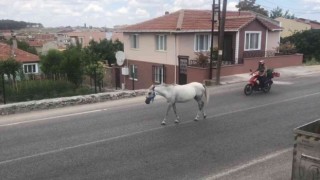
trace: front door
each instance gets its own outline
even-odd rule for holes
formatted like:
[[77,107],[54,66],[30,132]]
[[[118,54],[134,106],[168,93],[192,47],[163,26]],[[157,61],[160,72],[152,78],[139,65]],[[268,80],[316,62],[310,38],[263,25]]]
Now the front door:
[[233,48],[232,44],[233,38],[232,40],[232,35],[225,35],[224,38],[224,44],[223,57],[223,61],[226,61],[232,63],[233,61]]
[[178,56],[179,64],[179,83],[180,85],[187,84],[187,69],[189,57],[187,56]]

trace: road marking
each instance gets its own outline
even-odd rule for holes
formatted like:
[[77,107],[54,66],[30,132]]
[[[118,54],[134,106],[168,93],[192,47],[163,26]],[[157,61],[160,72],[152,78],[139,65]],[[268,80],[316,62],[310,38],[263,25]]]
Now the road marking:
[[[161,126],[159,127],[158,127],[146,130],[122,135],[113,137],[90,142],[67,147],[49,151],[35,154],[27,156],[19,157],[18,158],[1,161],[0,162],[0,166],[4,164],[10,163],[14,162],[38,157],[42,156],[56,153],[60,152],[77,148],[82,147],[89,146],[91,145],[105,142],[118,139],[135,135],[153,131],[158,130],[163,128],[165,127]],[[174,123],[173,125],[169,125],[169,127],[175,126]]]
[[237,166],[234,167],[226,170],[220,173],[213,175],[209,177],[205,178],[205,180],[212,180],[220,178],[242,170],[254,165],[264,162],[273,158],[275,158],[291,151],[292,151],[292,148],[288,148],[286,149],[281,150],[274,152],[276,153],[269,154],[265,156],[258,158],[252,160],[244,164]]
[[[0,160],[0,165],[2,165],[8,163],[24,160],[37,157],[56,153],[68,150],[91,145],[105,142],[122,138],[140,134],[155,131],[163,128],[165,127],[161,126],[159,127],[153,128],[146,130],[122,135],[104,139],[99,140],[81,144],[58,149],[41,153],[39,153],[32,155],[20,157],[18,158],[1,161]],[[211,116],[207,116],[207,119],[212,118],[218,117],[230,114],[249,110],[267,106],[272,105],[279,103],[290,101],[302,98],[320,94],[320,92],[316,93],[315,93],[297,97],[288,99],[282,101],[278,101],[273,103],[264,104],[259,106],[256,106],[249,108],[242,109],[225,113],[223,113]],[[185,124],[193,122],[193,119],[189,121],[182,122],[179,124]],[[166,125],[166,127],[172,127],[177,125],[173,124],[171,125]],[[82,112],[85,113],[90,113],[94,111],[89,111],[87,112]],[[67,115],[65,116],[70,116],[75,114],[69,114],[71,115]],[[103,111],[101,110],[94,110],[97,111]],[[81,114],[79,113],[74,113],[77,114]],[[54,117],[57,118],[59,117]]]
[[273,80],[274,84],[285,85],[289,85],[294,84],[292,82],[284,81],[274,81]]
[[246,111],[259,108],[268,106],[277,104],[281,103],[295,100],[303,98],[312,96],[317,95],[319,95],[320,93],[320,92],[316,92],[318,93],[307,94],[307,95],[291,98],[280,101],[276,101],[271,103],[268,103],[256,106],[248,107],[250,108],[241,109],[233,111],[222,113],[211,116],[207,116],[207,118],[213,118],[222,116],[235,113]]
[[13,123],[5,124],[0,125],[0,127],[12,126],[17,125],[29,123],[43,121],[54,119],[66,117],[76,116],[81,115],[93,113],[98,112],[105,111],[109,109],[100,109],[98,110],[86,111],[84,112],[68,114],[65,115],[55,116],[44,118],[32,120],[22,121]]

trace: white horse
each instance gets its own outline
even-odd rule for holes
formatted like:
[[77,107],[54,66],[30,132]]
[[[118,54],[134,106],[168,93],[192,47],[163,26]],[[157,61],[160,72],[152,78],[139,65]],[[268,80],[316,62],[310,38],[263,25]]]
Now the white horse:
[[161,125],[165,125],[168,114],[168,113],[171,108],[172,107],[176,117],[175,122],[175,123],[179,123],[179,116],[177,115],[176,108],[176,103],[180,103],[189,101],[193,99],[197,101],[199,110],[198,111],[196,116],[194,120],[197,121],[199,120],[199,114],[201,111],[204,119],[207,117],[204,111],[204,106],[205,102],[203,100],[204,96],[206,99],[207,104],[209,100],[208,90],[205,85],[202,84],[197,82],[193,82],[188,84],[182,85],[169,85],[165,84],[157,85],[151,85],[147,94],[145,102],[146,104],[150,104],[150,101],[153,101],[157,93],[158,95],[165,97],[168,103],[168,107],[164,118],[161,124]]

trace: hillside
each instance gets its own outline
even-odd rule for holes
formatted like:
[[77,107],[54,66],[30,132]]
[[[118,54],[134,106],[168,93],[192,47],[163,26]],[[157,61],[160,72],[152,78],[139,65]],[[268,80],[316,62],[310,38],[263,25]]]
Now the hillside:
[[21,21],[7,20],[0,20],[0,30],[17,30],[25,28],[36,27],[42,27],[44,26],[40,23],[33,23]]

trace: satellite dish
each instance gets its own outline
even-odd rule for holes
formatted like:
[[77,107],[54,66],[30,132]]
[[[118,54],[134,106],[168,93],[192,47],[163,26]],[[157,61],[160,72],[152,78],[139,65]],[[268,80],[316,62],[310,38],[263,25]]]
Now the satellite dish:
[[125,58],[125,55],[123,51],[117,51],[115,57],[116,55],[116,59],[117,65],[122,66],[124,62]]

